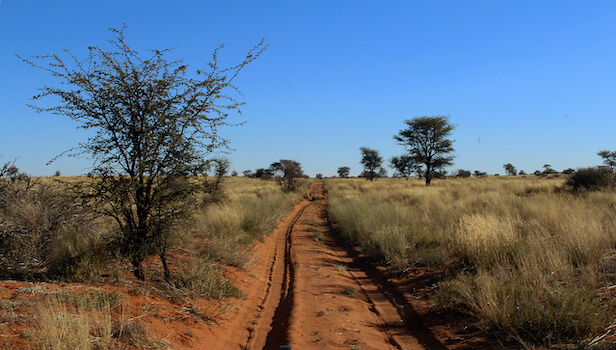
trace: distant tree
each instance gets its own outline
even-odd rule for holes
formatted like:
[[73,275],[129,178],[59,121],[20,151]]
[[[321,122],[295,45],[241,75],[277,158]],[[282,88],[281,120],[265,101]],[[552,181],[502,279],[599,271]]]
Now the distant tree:
[[236,177],[238,176],[238,172],[234,170],[231,172],[231,177]]
[[387,170],[383,167],[381,167],[379,168],[378,177],[381,178],[387,178],[388,176]]
[[90,131],[90,137],[75,149],[74,155],[88,154],[94,163],[89,180],[82,183],[78,191],[93,210],[113,218],[118,227],[117,248],[132,263],[134,275],[139,279],[144,280],[143,260],[150,255],[158,253],[168,279],[171,273],[167,264],[166,255],[174,225],[185,216],[194,203],[188,197],[200,187],[189,177],[203,173],[206,165],[205,160],[213,150],[227,147],[228,142],[218,134],[219,128],[231,124],[226,120],[233,112],[239,112],[242,103],[236,99],[238,89],[232,84],[242,69],[257,58],[266,47],[262,43],[251,49],[240,63],[228,68],[219,67],[218,49],[214,51],[211,62],[205,68],[189,73],[188,66],[181,61],[168,59],[170,50],[150,50],[142,54],[130,48],[126,42],[123,29],[111,29],[115,37],[110,41],[111,49],[106,50],[98,46],[90,46],[84,60],[67,51],[67,59],[55,53],[36,57],[32,60],[23,59],[26,63],[50,73],[58,82],[58,86],[44,86],[34,100],[52,96],[55,106],[33,107],[36,111],[66,116],[77,122],[79,127]]
[[54,177],[58,177],[61,176],[61,172],[58,170],[54,173]]
[[468,170],[459,169],[455,171],[453,175],[455,176],[453,177],[469,177],[471,176],[471,172]]
[[398,157],[395,156],[390,159],[390,165],[395,171],[394,176],[398,176],[403,177],[408,180],[412,173],[417,170],[418,167],[414,160],[411,156],[407,155],[403,155]]
[[408,128],[398,131],[400,132],[393,137],[399,144],[404,146],[415,163],[423,165],[422,173],[426,181],[426,186],[430,185],[431,181],[435,174],[447,166],[453,163],[454,156],[450,155],[454,150],[452,146],[454,141],[449,138],[456,125],[449,123],[448,117],[442,116],[432,116],[434,117],[423,116],[404,121]]
[[299,186],[299,179],[303,177],[304,175],[301,165],[299,162],[291,160],[282,160],[271,164],[270,169],[272,173],[279,181],[284,192],[288,192],[295,191]]
[[613,170],[616,170],[616,151],[601,150],[596,154],[603,158],[603,163],[604,165],[609,167]]
[[553,174],[557,173],[557,171],[553,169],[552,169],[550,164],[546,164],[542,166],[544,169],[543,174]]
[[522,170],[520,170],[518,174],[521,175],[526,175],[526,172]]
[[576,171],[572,168],[568,168],[564,170],[563,169],[563,174],[568,174],[566,175],[574,173]]
[[243,174],[244,177],[252,178],[254,177],[254,173],[250,170],[244,170],[242,174]]
[[536,170],[534,173],[534,175],[540,176],[544,174],[539,170]]
[[320,180],[323,179],[323,174],[319,173],[317,173],[315,177],[315,178]]
[[374,179],[386,174],[385,169],[381,166],[383,159],[380,155],[378,151],[365,147],[361,147],[360,150],[362,157],[360,163],[364,166],[364,170],[360,176],[365,178],[368,180],[373,181]]
[[339,167],[337,171],[340,178],[348,178],[350,173],[350,167],[349,167],[343,166],[345,167]]
[[273,173],[271,169],[259,168],[255,170],[254,175],[255,178],[259,178],[265,180],[271,179],[273,177]]
[[488,175],[488,173],[487,172],[483,172],[478,170],[475,170],[473,174],[475,175],[473,176],[479,177],[483,177]]
[[512,175],[514,176],[518,174],[517,169],[510,163],[506,163],[508,164],[504,164],[503,167],[508,175]]

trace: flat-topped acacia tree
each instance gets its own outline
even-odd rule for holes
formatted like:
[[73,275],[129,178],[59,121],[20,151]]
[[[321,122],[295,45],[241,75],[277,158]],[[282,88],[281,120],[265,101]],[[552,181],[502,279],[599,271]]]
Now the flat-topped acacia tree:
[[200,187],[188,177],[202,174],[207,164],[206,157],[217,149],[227,147],[228,141],[218,134],[220,126],[231,125],[227,120],[231,113],[240,113],[242,103],[235,98],[239,92],[232,83],[242,69],[257,58],[267,48],[263,41],[249,51],[240,64],[222,69],[218,62],[218,53],[222,46],[215,50],[207,67],[189,73],[188,66],[181,61],[171,61],[166,58],[170,50],[150,50],[145,54],[140,54],[129,47],[125,41],[124,28],[112,30],[111,50],[105,50],[98,46],[91,46],[85,59],[79,59],[69,51],[65,51],[66,58],[54,53],[23,60],[28,64],[49,72],[60,83],[55,86],[46,86],[32,99],[37,100],[47,97],[56,97],[59,102],[53,107],[32,107],[37,111],[67,116],[77,122],[79,128],[91,130],[90,138],[67,153],[71,155],[87,155],[94,161],[89,180],[79,187],[79,194],[92,209],[114,219],[118,226],[116,242],[119,251],[131,261],[135,277],[144,279],[142,263],[147,255],[158,254],[162,260],[166,278],[171,278],[165,255],[174,224],[186,214],[192,203],[188,196]]
[[455,125],[450,123],[448,117],[444,116],[424,116],[414,118],[410,120],[405,120],[407,128],[400,131],[394,138],[399,144],[404,146],[412,160],[421,167],[420,172],[425,178],[426,186],[429,186],[433,177],[446,166],[453,164],[454,156],[450,154],[454,151],[452,145],[454,141],[449,138],[452,132],[455,128]]

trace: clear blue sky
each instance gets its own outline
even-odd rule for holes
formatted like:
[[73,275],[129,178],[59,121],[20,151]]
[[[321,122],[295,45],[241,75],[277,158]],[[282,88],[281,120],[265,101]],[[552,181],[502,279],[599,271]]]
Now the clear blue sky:
[[404,126],[403,121],[417,116],[446,115],[458,126],[453,135],[457,157],[450,171],[458,168],[504,174],[503,163],[510,163],[530,173],[548,163],[558,170],[601,164],[596,152],[603,149],[616,150],[616,2],[612,1],[252,1],[89,1],[5,0],[0,2],[0,146],[1,162],[17,158],[17,167],[34,175],[51,175],[58,169],[66,176],[86,173],[90,164],[87,159],[62,158],[49,166],[44,165],[53,157],[76,145],[86,137],[69,118],[35,113],[25,105],[41,86],[55,84],[52,77],[21,62],[14,53],[27,57],[68,49],[82,57],[89,45],[104,45],[111,36],[107,28],[127,25],[127,42],[135,49],[176,47],[175,53],[194,68],[204,65],[217,45],[225,43],[222,59],[228,63],[237,62],[264,37],[270,48],[243,72],[236,83],[245,96],[244,126],[222,130],[235,150],[229,157],[236,171],[266,167],[280,159],[298,160],[308,174],[334,175],[339,166],[350,166],[353,176],[361,172],[359,148],[365,146],[379,150],[386,159],[404,152],[392,138]]

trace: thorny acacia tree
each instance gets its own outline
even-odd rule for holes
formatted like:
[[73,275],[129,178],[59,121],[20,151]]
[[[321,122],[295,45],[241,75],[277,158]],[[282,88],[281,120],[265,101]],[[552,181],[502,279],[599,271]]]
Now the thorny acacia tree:
[[61,83],[58,87],[46,86],[33,99],[38,100],[48,96],[60,99],[55,107],[33,107],[36,111],[68,116],[79,124],[79,128],[94,131],[93,136],[74,149],[66,151],[72,155],[88,154],[94,162],[87,186],[80,188],[80,194],[93,209],[116,220],[119,228],[117,242],[120,252],[131,260],[135,277],[144,279],[142,262],[147,255],[157,254],[161,257],[167,279],[171,276],[165,256],[173,226],[191,207],[188,198],[199,186],[188,177],[203,173],[206,166],[206,156],[216,149],[227,146],[228,141],[218,134],[219,127],[230,124],[227,119],[232,112],[240,113],[241,103],[233,96],[239,93],[233,83],[239,72],[258,57],[266,48],[263,41],[249,51],[240,64],[227,68],[220,68],[218,61],[218,53],[222,46],[217,48],[206,68],[189,77],[188,66],[181,61],[170,61],[166,57],[170,50],[150,50],[147,55],[140,54],[129,47],[125,41],[124,28],[112,30],[111,50],[107,51],[97,46],[89,47],[89,53],[83,61],[65,49],[66,59],[56,54],[37,56],[33,60],[23,59],[27,63],[50,73]]
[[423,166],[421,170],[425,178],[426,186],[429,186],[433,177],[446,166],[451,165],[455,156],[449,154],[454,151],[452,146],[453,140],[449,139],[451,132],[455,129],[455,125],[450,123],[447,116],[424,116],[405,121],[407,128],[394,135],[394,139],[401,145],[405,146],[409,155],[413,158],[414,162]]
[[517,169],[510,163],[506,163],[508,164],[504,164],[503,167],[508,175],[516,175],[518,174]]
[[345,167],[339,167],[337,171],[340,178],[348,178],[350,173],[350,167],[349,167],[343,166]]
[[612,170],[616,170],[616,151],[601,150],[596,154],[603,158],[603,163],[605,166],[609,166]]
[[386,173],[385,169],[381,165],[384,159],[379,155],[379,151],[365,147],[361,147],[360,150],[362,157],[360,162],[364,167],[364,171],[360,175],[368,180],[372,181],[376,178],[381,177],[385,177]]
[[290,160],[281,160],[278,162],[272,163],[269,169],[272,174],[278,179],[282,188],[284,192],[291,192],[296,190],[300,186],[299,180],[304,174],[300,163],[296,161]]

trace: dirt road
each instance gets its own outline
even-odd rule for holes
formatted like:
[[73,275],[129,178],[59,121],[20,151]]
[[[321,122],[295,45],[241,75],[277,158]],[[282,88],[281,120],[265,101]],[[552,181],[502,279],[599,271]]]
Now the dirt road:
[[233,321],[236,332],[227,333],[228,339],[219,339],[220,348],[269,349],[279,349],[281,345],[288,345],[295,349],[446,349],[414,316],[412,308],[384,284],[378,283],[379,277],[358,257],[353,257],[353,252],[341,247],[330,232],[327,219],[325,194],[321,183],[316,183],[309,189],[308,198],[297,206],[291,216],[280,225],[272,238],[265,243],[269,247],[261,252],[262,257],[253,273],[266,282],[262,288],[256,287],[250,292],[242,313]]

